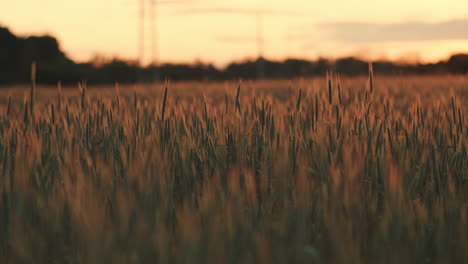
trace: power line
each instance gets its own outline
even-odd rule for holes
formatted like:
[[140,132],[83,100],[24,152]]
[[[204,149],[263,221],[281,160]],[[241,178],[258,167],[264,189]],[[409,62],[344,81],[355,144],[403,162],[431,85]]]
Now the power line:
[[149,3],[149,12],[149,20],[150,34],[149,34],[151,46],[151,52],[150,50],[151,58],[150,65],[153,66],[154,71],[153,74],[153,79],[158,81],[159,77],[159,73],[157,72],[157,68],[159,64],[158,51],[158,32],[157,28],[158,24],[157,19],[158,18],[157,14],[158,6],[164,4],[174,4],[186,2],[191,2],[186,0],[147,0],[148,2],[145,0],[140,0],[139,3],[140,5],[138,13],[139,20],[138,25],[138,30],[139,34],[138,39],[138,64],[141,68],[144,64],[145,58],[145,50],[146,37],[145,26],[147,12],[146,8]]
[[158,38],[157,31],[156,23],[157,15],[157,10],[158,2],[150,0],[150,11],[151,41],[151,54],[152,58],[151,62],[153,66],[157,66],[158,62],[157,47],[158,49],[158,41],[157,36]]
[[257,63],[257,78],[262,79],[265,75],[265,62],[264,57],[265,49],[264,26],[264,16],[295,16],[295,17],[304,15],[303,13],[299,12],[283,10],[267,9],[243,8],[232,8],[216,7],[214,8],[193,8],[184,10],[178,13],[182,15],[211,14],[219,14],[242,15],[251,16],[255,19],[256,31],[256,49],[258,58]]
[[138,48],[138,65],[142,67],[144,56],[144,50],[145,30],[144,31],[145,23],[145,0],[140,0],[140,6],[138,15],[139,19],[138,26],[139,35]]

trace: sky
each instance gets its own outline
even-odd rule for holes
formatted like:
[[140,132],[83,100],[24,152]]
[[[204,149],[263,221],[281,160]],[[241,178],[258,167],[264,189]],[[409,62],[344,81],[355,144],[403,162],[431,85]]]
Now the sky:
[[[468,8],[466,1],[456,0],[378,0],[329,0],[325,1],[293,0],[158,0],[155,33],[157,37],[154,57],[151,39],[151,25],[149,21],[149,0],[145,0],[147,7],[145,29],[144,62],[148,63],[154,58],[160,63],[171,62],[189,63],[199,61],[223,65],[229,62],[257,57],[260,49],[267,59],[301,58],[312,59],[327,57],[357,56],[366,59],[389,59],[401,61],[434,61],[447,58],[451,53],[468,52]],[[14,33],[20,36],[49,34],[58,38],[61,47],[70,58],[79,61],[87,61],[96,56],[117,57],[124,59],[136,59],[139,55],[139,0],[82,0],[78,1],[64,0],[0,0],[0,25],[7,26]],[[258,36],[263,40],[259,50]]]

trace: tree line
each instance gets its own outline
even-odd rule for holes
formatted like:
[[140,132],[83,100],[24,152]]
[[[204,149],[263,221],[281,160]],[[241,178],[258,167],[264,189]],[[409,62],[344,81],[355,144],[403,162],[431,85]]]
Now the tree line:
[[[287,78],[321,76],[330,70],[348,76],[364,75],[368,73],[368,62],[352,57],[330,60],[322,58],[313,61],[301,59],[287,59],[283,61],[272,61],[262,58],[229,64],[223,69],[218,68],[213,65],[200,62],[192,64],[165,64],[156,66],[138,67],[136,62],[114,59],[98,63],[92,61],[87,63],[77,63],[72,60],[62,51],[56,38],[52,36],[37,36],[21,37],[15,36],[7,27],[0,27],[0,84],[8,84],[28,82],[30,65],[34,60],[37,64],[37,74],[39,83],[50,84],[60,81],[64,83],[74,83],[86,79],[89,83],[102,84],[117,82],[126,83],[147,82],[169,78],[173,80],[222,80],[266,78]],[[468,74],[468,54],[455,54],[447,60],[434,63],[400,64],[389,61],[373,61],[373,70],[380,74]]]

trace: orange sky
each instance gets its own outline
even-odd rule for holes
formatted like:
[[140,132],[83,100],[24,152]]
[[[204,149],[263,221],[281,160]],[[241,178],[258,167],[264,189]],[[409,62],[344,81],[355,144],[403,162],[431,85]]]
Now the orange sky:
[[[395,0],[391,1],[359,0],[332,0],[322,1],[300,0],[183,0],[178,1],[162,0],[158,7],[157,31],[158,41],[158,59],[163,62],[193,62],[197,59],[222,65],[227,62],[257,56],[256,39],[256,16],[249,10],[264,9],[263,24],[264,52],[266,58],[278,59],[289,57],[315,58],[319,56],[332,57],[351,55],[359,55],[367,58],[418,59],[425,61],[444,58],[454,52],[468,52],[468,32],[463,28],[468,28],[468,6],[464,0],[445,0],[443,6],[440,0]],[[87,60],[97,54],[133,59],[138,55],[138,20],[139,0],[83,0],[77,1],[55,0],[15,0],[2,2],[0,12],[0,23],[10,28],[14,33],[22,35],[48,33],[57,37],[62,47],[71,58],[82,61]],[[146,23],[147,40],[145,46],[145,61],[150,61],[151,47],[149,39],[149,23]]]

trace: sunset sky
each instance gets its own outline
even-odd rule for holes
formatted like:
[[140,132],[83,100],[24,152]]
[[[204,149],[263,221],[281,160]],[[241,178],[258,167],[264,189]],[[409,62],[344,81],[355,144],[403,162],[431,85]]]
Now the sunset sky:
[[[256,18],[254,10],[263,10],[264,55],[269,59],[282,59],[288,57],[295,57],[313,59],[319,56],[330,57],[354,55],[370,59],[381,58],[430,61],[444,58],[455,52],[468,52],[468,6],[466,1],[456,0],[393,0],[389,1],[361,0],[334,0],[320,1],[298,0],[202,0],[169,1],[165,0],[158,4],[157,32],[158,40],[158,59],[163,62],[191,62],[198,60],[222,65],[228,62],[257,56],[256,35]],[[83,0],[77,1],[55,0],[3,0],[0,6],[0,25],[7,26],[16,34],[24,36],[31,34],[51,34],[59,39],[61,46],[70,57],[79,61],[88,60],[97,54],[128,59],[136,59],[138,52],[138,22],[139,0]],[[151,51],[149,27],[147,22],[147,40],[145,48],[146,61],[150,60]]]

